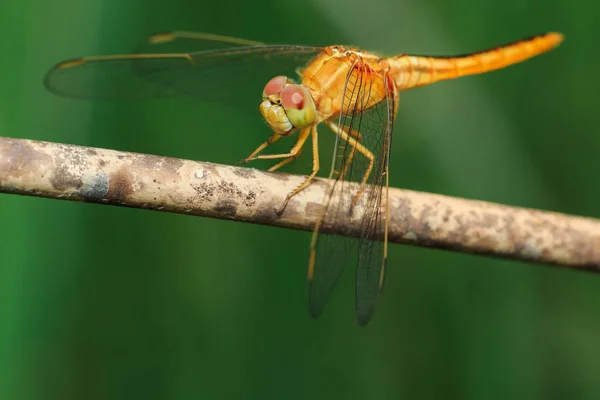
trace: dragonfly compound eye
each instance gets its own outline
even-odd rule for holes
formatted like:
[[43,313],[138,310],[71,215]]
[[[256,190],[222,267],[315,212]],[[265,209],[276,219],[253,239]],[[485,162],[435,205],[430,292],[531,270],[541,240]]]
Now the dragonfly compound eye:
[[280,94],[282,102],[282,105],[291,123],[294,127],[302,129],[312,125],[316,117],[316,108],[311,95],[303,85],[291,84],[282,89]]
[[269,81],[265,86],[263,93],[263,98],[267,98],[273,95],[278,95],[284,88],[287,81],[287,77],[283,76],[276,76]]

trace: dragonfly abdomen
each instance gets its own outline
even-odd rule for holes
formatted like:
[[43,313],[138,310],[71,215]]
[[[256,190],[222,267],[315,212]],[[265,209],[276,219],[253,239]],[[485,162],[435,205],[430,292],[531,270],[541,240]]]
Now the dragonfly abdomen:
[[390,66],[390,74],[394,79],[399,90],[409,89],[426,85],[442,80],[452,79],[464,76],[478,74],[506,67],[533,57],[550,50],[559,45],[563,39],[563,34],[551,32],[515,42],[506,45],[483,51],[460,56],[448,57],[434,57],[407,55],[402,55],[386,60]]

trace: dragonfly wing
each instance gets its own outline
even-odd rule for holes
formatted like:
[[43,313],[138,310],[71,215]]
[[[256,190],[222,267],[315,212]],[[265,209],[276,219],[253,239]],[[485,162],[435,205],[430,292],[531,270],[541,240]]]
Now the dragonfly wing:
[[189,31],[173,31],[169,32],[158,32],[148,37],[146,41],[140,45],[137,52],[143,53],[166,52],[188,52],[192,49],[198,50],[214,50],[231,47],[262,45],[267,43],[240,38],[209,33]]
[[301,67],[321,51],[320,47],[288,45],[251,45],[201,51],[174,53],[143,53],[127,55],[90,57],[66,61],[55,65],[45,76],[46,87],[53,93],[66,97],[104,99],[138,99],[186,95],[200,98],[209,101],[216,101],[240,105],[256,109],[257,100],[268,80],[277,75],[286,75],[294,79],[296,68]]
[[364,212],[358,244],[358,257],[356,275],[355,303],[357,320],[360,326],[366,325],[372,317],[376,302],[383,288],[387,258],[387,226],[389,219],[388,197],[389,165],[393,126],[397,101],[397,96],[392,82],[389,82],[385,100],[361,114],[360,120],[354,122],[360,132],[371,140],[365,140],[367,147],[375,157],[375,163],[364,194]]
[[[331,222],[338,221],[345,221],[348,217],[348,210],[347,206],[350,202],[351,194],[345,181],[336,179],[329,184],[326,195],[322,204],[324,205],[319,217],[313,236],[311,247],[311,254],[309,263],[308,284],[309,309],[312,316],[316,318],[321,314],[334,289],[343,271],[344,266],[348,263],[348,257],[352,257],[355,252],[357,243],[356,238],[339,235],[322,233],[326,225],[326,220]],[[340,170],[345,165],[344,160],[341,158],[336,161],[337,168],[333,166],[333,170]],[[336,201],[342,197],[347,200]]]
[[[335,143],[330,174],[322,204],[316,223],[312,238],[310,252],[308,278],[308,287],[309,309],[315,319],[321,314],[337,283],[342,274],[344,267],[356,253],[357,238],[336,234],[324,234],[328,224],[335,224],[342,227],[350,217],[349,212],[353,194],[351,181],[359,174],[358,168],[350,168],[353,163],[350,157],[351,149],[347,142],[337,135]],[[352,73],[348,73],[345,81],[344,90],[340,95],[346,97],[348,91],[348,87],[354,84]],[[330,126],[336,133],[339,127],[335,126]],[[349,171],[344,176],[341,171]],[[341,121],[345,116],[340,116]]]
[[332,130],[341,128],[351,136],[360,137],[359,142],[374,155],[374,163],[368,183],[361,195],[365,209],[358,240],[350,237],[322,233],[330,222],[335,221],[338,226],[345,226],[344,222],[355,218],[351,213],[351,204],[361,186],[356,183],[362,180],[369,168],[369,159],[359,152],[339,135],[336,140],[329,186],[324,199],[321,214],[317,222],[313,237],[309,267],[309,304],[312,316],[316,317],[321,313],[343,271],[343,267],[352,260],[357,262],[356,305],[357,319],[360,325],[365,325],[371,317],[376,299],[383,280],[386,244],[381,242],[384,237],[387,220],[386,207],[382,207],[387,191],[387,171],[396,98],[395,90],[392,83],[384,85],[391,88],[384,101],[360,113],[370,101],[372,81],[359,74],[348,74],[343,94],[345,99],[360,99],[356,103],[353,111],[341,116],[338,124],[332,124]]

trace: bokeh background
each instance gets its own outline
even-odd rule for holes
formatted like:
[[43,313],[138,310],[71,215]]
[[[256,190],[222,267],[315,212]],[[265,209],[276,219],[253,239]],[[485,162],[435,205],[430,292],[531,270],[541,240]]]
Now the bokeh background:
[[[0,399],[203,399],[257,398],[436,399],[600,399],[600,278],[588,274],[437,250],[392,245],[387,285],[371,324],[359,329],[353,313],[353,271],[348,268],[322,318],[313,321],[307,312],[306,271],[310,233],[148,211],[0,194]],[[45,91],[41,77],[58,60],[85,55],[129,52],[150,33],[174,29],[212,32],[257,40],[308,44],[351,44],[383,53],[463,54],[550,30],[563,32],[567,39],[557,50],[501,71],[442,83],[402,94],[392,156],[391,181],[393,186],[600,218],[600,136],[597,128],[600,56],[598,49],[600,2],[505,0],[501,2],[424,0],[201,1],[197,0],[2,0],[0,10],[0,135],[68,143],[231,164],[244,157],[270,134],[252,103],[247,111],[186,98],[125,103],[61,99]],[[303,173],[310,167],[309,151],[286,172]]]

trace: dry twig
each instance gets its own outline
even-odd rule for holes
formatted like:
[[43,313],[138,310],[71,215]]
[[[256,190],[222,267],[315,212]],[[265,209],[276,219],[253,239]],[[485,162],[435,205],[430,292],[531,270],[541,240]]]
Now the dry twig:
[[[0,192],[125,206],[307,230],[312,230],[326,186],[321,178],[291,200],[282,216],[278,217],[274,211],[282,202],[286,194],[300,182],[303,177],[244,168],[149,155],[45,142],[0,137]],[[484,254],[530,262],[557,265],[570,268],[600,271],[600,221],[555,213],[391,188],[390,193],[390,241],[473,253]],[[333,221],[324,225],[324,231],[353,236],[359,232],[361,208],[343,227]]]

